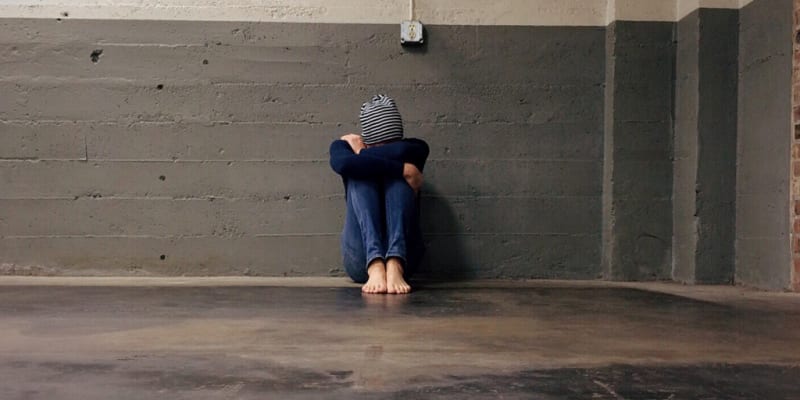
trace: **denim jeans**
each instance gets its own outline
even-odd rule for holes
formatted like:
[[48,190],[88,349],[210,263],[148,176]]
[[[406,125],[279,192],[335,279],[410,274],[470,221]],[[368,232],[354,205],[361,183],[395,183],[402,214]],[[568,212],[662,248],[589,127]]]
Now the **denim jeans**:
[[387,178],[380,180],[366,180],[348,179],[346,185],[346,216],[341,241],[344,269],[353,281],[360,283],[366,282],[368,278],[367,266],[376,259],[386,260],[392,256],[402,260],[405,278],[410,277],[419,267],[424,251],[419,219],[419,206],[417,197],[404,179]]

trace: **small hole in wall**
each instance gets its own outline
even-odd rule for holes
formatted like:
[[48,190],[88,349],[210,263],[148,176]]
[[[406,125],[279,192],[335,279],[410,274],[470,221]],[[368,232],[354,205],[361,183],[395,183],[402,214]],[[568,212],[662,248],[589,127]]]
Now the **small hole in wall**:
[[162,181],[165,181],[166,178],[165,175],[160,175],[158,179]]
[[159,256],[160,260],[164,260],[166,259],[166,255],[163,254]]
[[205,58],[202,62],[203,65],[208,65],[209,63],[210,62],[206,59]]
[[69,17],[69,13],[67,11],[63,11],[62,13],[61,11],[61,16],[66,17],[64,18]]
[[97,63],[103,52],[103,50],[101,49],[96,49],[91,52],[90,57],[92,63]]
[[158,84],[156,88],[159,90],[162,90],[164,87],[164,85],[162,84]]

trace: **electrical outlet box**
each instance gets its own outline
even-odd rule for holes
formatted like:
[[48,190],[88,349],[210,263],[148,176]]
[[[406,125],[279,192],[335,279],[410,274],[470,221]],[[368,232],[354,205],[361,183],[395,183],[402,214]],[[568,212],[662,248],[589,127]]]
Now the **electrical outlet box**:
[[401,38],[400,40],[402,45],[419,45],[424,43],[423,30],[423,26],[420,21],[414,20],[409,20],[401,22]]

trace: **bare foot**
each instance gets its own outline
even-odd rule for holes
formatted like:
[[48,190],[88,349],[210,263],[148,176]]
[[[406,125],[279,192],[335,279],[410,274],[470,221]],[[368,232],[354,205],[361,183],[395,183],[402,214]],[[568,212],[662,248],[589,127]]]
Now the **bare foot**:
[[371,262],[368,268],[368,273],[369,277],[367,282],[362,287],[362,292],[372,294],[383,293],[387,293],[387,287],[386,268],[384,263],[381,259],[376,259]]
[[390,294],[405,294],[411,291],[410,285],[404,280],[403,273],[403,268],[399,259],[395,258],[390,258],[386,265],[386,272],[387,292]]

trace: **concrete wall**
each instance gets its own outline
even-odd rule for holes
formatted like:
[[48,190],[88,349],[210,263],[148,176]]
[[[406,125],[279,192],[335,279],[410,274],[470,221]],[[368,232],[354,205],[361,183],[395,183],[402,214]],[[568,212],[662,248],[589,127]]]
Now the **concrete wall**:
[[791,129],[792,19],[792,0],[756,0],[742,9],[740,17],[738,133],[738,152],[736,204],[736,281],[743,284],[774,289],[781,289],[790,287],[791,256],[790,239],[790,170]]
[[737,116],[738,31],[738,12],[731,10],[701,9],[700,14],[699,66],[699,90],[700,98],[698,120],[698,155],[697,187],[698,243],[695,281],[699,283],[732,283],[734,274],[735,200],[736,174]]
[[666,279],[671,275],[672,201],[672,143],[673,119],[672,115],[675,47],[674,42],[674,24],[667,22],[645,22],[617,21],[608,27],[607,64],[610,72],[607,83],[605,116],[606,120],[605,139],[606,143],[604,217],[604,253],[603,260],[605,275],[611,278],[627,280]]
[[675,108],[673,202],[674,207],[673,220],[673,279],[685,282],[695,282],[698,226],[697,209],[698,148],[699,78],[700,12],[696,10],[680,20],[676,27],[677,46],[676,57]]
[[673,279],[690,283],[734,283],[771,289],[789,289],[791,266],[789,181],[790,177],[791,115],[791,1],[756,0],[743,2],[741,11],[704,9],[689,12],[677,23],[676,113],[674,179],[673,252]]
[[675,208],[673,217],[674,235],[673,277],[680,281],[694,283],[732,283],[734,271],[734,257],[736,153],[738,34],[738,12],[734,10],[700,9],[684,17],[677,25],[678,48],[677,55],[675,151],[673,199]]
[[800,291],[800,34],[800,0],[793,0],[793,30],[794,34],[793,49],[792,96],[792,118],[793,128],[791,160],[792,164],[791,191],[791,218],[792,226],[791,230],[792,244],[792,268],[791,275],[793,291]]
[[358,105],[377,91],[396,96],[411,136],[424,137],[432,146],[423,211],[429,247],[428,272],[432,276],[646,279],[675,279],[688,282],[730,282],[736,267],[736,282],[766,287],[786,287],[782,252],[788,245],[788,147],[778,131],[783,126],[788,49],[780,0],[502,0],[489,7],[479,0],[420,0],[412,14],[427,24],[428,45],[408,50],[398,46],[397,22],[410,16],[406,1],[241,0],[234,2],[201,1],[0,0],[0,219],[0,263],[6,273],[105,274],[341,275],[337,242],[343,211],[342,184],[327,166],[327,142],[354,129]]
[[411,51],[399,47],[396,25],[60,19],[0,19],[0,158],[0,253],[8,271],[71,274],[218,274],[311,275],[340,274],[338,239],[343,213],[342,183],[327,165],[327,145],[340,134],[356,130],[358,105],[374,93],[385,92],[395,97],[405,118],[409,135],[425,138],[432,147],[423,208],[431,274],[468,277],[532,277],[595,278],[599,275],[604,51],[604,29],[592,27],[428,26],[429,46]]

